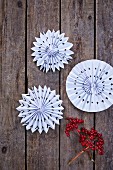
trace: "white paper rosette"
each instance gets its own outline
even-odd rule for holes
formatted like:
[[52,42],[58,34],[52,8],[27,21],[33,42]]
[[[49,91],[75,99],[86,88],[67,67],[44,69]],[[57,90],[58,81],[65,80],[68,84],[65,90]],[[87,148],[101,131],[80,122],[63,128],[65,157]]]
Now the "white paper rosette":
[[110,107],[113,103],[113,67],[103,61],[97,60],[88,60],[78,64],[72,69],[67,78],[66,84],[66,88],[67,94],[70,100],[73,104],[76,107],[84,111],[91,112],[96,112],[104,110]]
[[68,64],[68,60],[72,59],[72,57],[70,55],[74,53],[69,49],[74,45],[72,43],[66,42],[68,41],[68,37],[64,37],[65,33],[60,34],[60,31],[55,32],[53,29],[52,33],[49,29],[46,33],[40,33],[40,38],[35,37],[36,40],[37,41],[32,43],[36,46],[32,48],[31,48],[34,52],[33,51],[32,56],[34,56],[34,60],[32,60],[37,62],[37,66],[40,66],[40,70],[42,70],[48,72],[49,70],[53,70],[51,71],[55,72],[55,68],[57,68],[59,71],[61,66],[61,68],[64,68],[64,64]]
[[51,91],[51,89],[44,86],[44,88],[43,89],[40,85],[38,88],[38,89],[35,87],[31,89],[33,90],[28,89],[28,94],[22,94],[22,100],[19,100],[20,105],[21,104],[17,109],[20,113],[19,112],[19,117],[22,117],[21,123],[26,126],[27,131],[28,130],[31,129],[32,132],[35,132],[37,129],[41,135],[42,131],[48,132],[49,128],[55,129],[55,124],[59,124],[59,119],[60,119],[64,118],[62,117],[63,113],[62,114],[63,107],[61,106],[62,102],[63,101],[58,98],[61,96],[57,95],[55,90]]

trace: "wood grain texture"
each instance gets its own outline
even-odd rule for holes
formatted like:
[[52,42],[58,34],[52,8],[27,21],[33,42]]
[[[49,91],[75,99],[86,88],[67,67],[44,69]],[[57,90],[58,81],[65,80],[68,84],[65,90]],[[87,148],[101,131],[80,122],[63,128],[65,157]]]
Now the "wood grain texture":
[[[93,119],[94,115],[90,113],[90,114],[80,111],[73,106],[69,100],[67,96],[65,88],[66,80],[67,77],[70,71],[74,66],[77,63],[94,57],[94,3],[90,0],[76,0],[78,1],[72,0],[62,0],[61,7],[61,31],[66,33],[66,37],[68,35],[70,42],[74,43],[73,50],[75,53],[74,57],[73,55],[73,60],[69,63],[61,73],[61,97],[64,102],[65,110],[64,117],[70,116],[82,118],[85,120],[85,127],[90,128],[94,125]],[[61,170],[89,170],[93,170],[93,166],[92,162],[90,162],[88,157],[87,154],[85,154],[69,166],[67,164],[68,161],[72,158],[79,152],[83,149],[82,148],[79,143],[78,140],[77,136],[71,136],[69,140],[64,133],[65,126],[66,122],[64,118],[61,124],[60,135],[60,166]]]
[[[103,60],[112,65],[113,67],[113,1],[111,0],[100,0],[98,1],[97,2],[97,43],[97,59]],[[96,129],[100,131],[103,134],[105,142],[105,152],[104,156],[100,156],[96,155],[96,164],[95,169],[98,170],[112,170],[113,168],[113,106],[111,107],[105,111],[98,113],[96,113]]]
[[[0,170],[77,170],[113,170],[113,135],[112,131],[113,127],[113,107],[111,107],[107,110],[96,114],[85,113],[75,108],[68,99],[65,88],[67,76],[75,64],[85,60],[94,58],[94,50],[97,58],[105,61],[113,66],[113,0],[94,0],[96,1],[88,0],[0,0],[0,105],[1,103],[0,112]],[[87,154],[85,154],[77,159],[72,165],[68,166],[67,162],[78,153],[82,149],[78,141],[77,136],[73,135],[69,138],[67,138],[64,132],[66,123],[65,119],[61,120],[61,126],[56,125],[56,129],[54,130],[50,129],[47,134],[43,133],[40,136],[38,132],[32,134],[31,131],[25,132],[24,127],[21,126],[16,107],[19,106],[18,100],[21,99],[21,94],[27,92],[27,83],[26,74],[28,79],[28,87],[30,88],[35,85],[37,87],[46,85],[52,89],[55,89],[61,96],[65,108],[64,117],[70,116],[82,118],[85,120],[85,127],[90,128],[95,125],[96,129],[103,134],[105,142],[105,156],[100,156],[95,153],[96,163],[94,166],[90,161]],[[57,71],[54,73],[50,72],[46,73],[41,72],[34,62],[31,56],[32,51],[30,50],[33,45],[36,36],[39,37],[39,32],[47,31],[49,29],[55,29],[55,31],[61,28],[61,32],[65,32],[68,37],[70,42],[74,43],[73,50],[76,53],[73,56],[73,60],[60,71],[62,72]],[[96,4],[96,28],[94,22],[94,1]],[[94,29],[96,29],[96,39],[95,37],[96,50],[94,43]]]
[[25,79],[24,81],[25,73],[25,61],[24,63],[25,57],[25,25],[24,21],[25,17],[25,2],[21,3],[21,7],[20,4],[19,6],[18,1],[9,0],[11,1],[4,0],[0,0],[0,102],[1,106],[0,113],[0,170],[24,170],[25,168],[25,132],[20,123],[20,121],[18,117],[17,118],[18,113],[15,108],[19,105],[18,101],[22,95],[19,94],[24,93],[25,88],[24,87]]
[[[30,49],[33,45],[33,41],[35,41],[35,37],[39,37],[39,32],[43,32],[48,30],[49,29],[53,30],[54,29],[57,31],[59,28],[59,1],[57,0],[52,1],[48,0],[41,0],[37,1],[37,0],[32,1],[28,0],[28,23],[27,25],[28,29],[27,36],[28,34],[27,40],[28,38],[28,53],[27,57],[28,63],[28,87],[30,88],[35,85],[37,88],[39,84],[40,85],[42,86],[46,85],[52,89],[55,89],[59,94],[59,73],[57,70],[54,74],[53,72],[44,73],[41,71],[39,69],[36,65],[36,63],[33,63],[33,59],[31,56],[32,51]],[[58,170],[59,168],[59,127],[57,124],[55,130],[50,129],[48,133],[47,134],[43,133],[41,135],[37,132],[36,131],[33,135],[30,131],[27,133],[27,166],[28,170],[38,170],[36,169],[43,170]]]

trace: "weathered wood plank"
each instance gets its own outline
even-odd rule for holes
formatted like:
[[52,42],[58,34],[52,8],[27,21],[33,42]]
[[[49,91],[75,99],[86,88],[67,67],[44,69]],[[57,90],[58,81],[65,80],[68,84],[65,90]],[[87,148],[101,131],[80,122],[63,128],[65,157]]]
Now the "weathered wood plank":
[[0,169],[3,170],[24,170],[25,168],[25,132],[23,127],[21,126],[19,118],[17,117],[18,113],[15,108],[19,105],[18,101],[21,97],[21,93],[25,93],[25,84],[24,86],[25,73],[24,68],[25,64],[24,60],[25,60],[25,21],[24,23],[25,17],[25,1],[21,2],[22,1],[4,0],[0,0],[0,102],[1,106],[0,113]]
[[[32,1],[28,0],[28,38],[28,68],[28,87],[30,88],[35,85],[37,88],[39,84],[40,85],[42,86],[46,85],[51,87],[51,89],[56,89],[57,93],[59,93],[59,72],[54,73],[50,72],[46,74],[39,70],[39,69],[33,61],[33,59],[31,56],[32,51],[29,49],[33,46],[32,42],[35,41],[35,36],[39,36],[39,32],[47,31],[49,29],[53,29],[58,30],[59,28],[59,1],[55,0],[54,1],[46,0],[41,0],[37,1],[37,0]],[[27,164],[28,170],[38,170],[36,169],[43,170],[58,170],[59,168],[59,128],[57,125],[55,131],[51,129],[49,131],[47,134],[43,133],[41,135],[37,132],[36,131],[33,135],[30,131],[27,133]]]
[[[73,106],[67,97],[66,93],[65,88],[66,79],[70,71],[74,66],[76,64],[81,61],[89,59],[94,58],[94,4],[92,0],[76,0],[78,1],[72,0],[62,0],[61,7],[61,30],[67,34],[65,35],[70,37],[69,39],[74,45],[73,49],[75,53],[75,54],[71,63],[69,63],[61,73],[61,95],[63,102],[64,100],[65,112],[65,117],[70,116],[76,117],[76,116],[80,118],[81,116],[85,121],[85,127],[90,128],[92,127],[94,123],[93,121],[94,115],[80,111]],[[66,170],[76,170],[80,169],[85,170],[92,170],[93,168],[93,164],[89,160],[88,156],[85,154],[79,158],[69,166],[68,167],[67,162],[79,152],[83,149],[81,148],[77,136],[74,140],[74,136],[71,136],[71,139],[67,138],[65,134],[64,135],[64,130],[66,122],[64,118],[61,124],[60,137],[60,164],[61,170],[65,169]]]
[[[103,60],[105,61],[113,66],[113,1],[111,0],[97,0],[97,59]],[[96,129],[97,129],[103,134],[105,142],[105,152],[104,156],[102,156],[96,155],[96,170],[109,170],[113,169],[113,128],[113,105],[112,107],[105,111],[98,113],[96,113]]]

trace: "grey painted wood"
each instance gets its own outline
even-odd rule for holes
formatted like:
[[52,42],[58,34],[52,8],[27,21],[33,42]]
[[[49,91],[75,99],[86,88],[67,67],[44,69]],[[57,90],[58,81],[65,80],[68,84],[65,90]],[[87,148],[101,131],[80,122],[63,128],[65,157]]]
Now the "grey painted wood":
[[[67,76],[75,64],[85,60],[94,58],[94,50],[96,50],[96,58],[106,61],[113,66],[113,19],[113,4],[112,0],[98,0],[94,1],[90,0],[36,0],[32,1],[28,0],[20,0],[16,1],[0,0],[0,69],[0,102],[1,106],[0,113],[0,152],[1,150],[0,159],[0,170],[24,170],[25,166],[29,170],[95,170],[112,170],[113,164],[112,156],[113,158],[113,139],[112,126],[113,118],[112,113],[113,107],[103,112],[96,113],[94,117],[94,113],[85,113],[75,108],[71,103],[66,95],[65,84]],[[25,80],[25,74],[27,74],[28,82],[28,87],[30,88],[35,85],[37,88],[39,84],[42,86],[46,85],[52,89],[55,89],[61,96],[65,108],[64,117],[70,116],[83,118],[85,121],[85,127],[90,128],[95,125],[96,129],[103,134],[105,142],[105,156],[100,156],[95,154],[96,162],[94,166],[90,161],[86,153],[76,160],[72,165],[68,166],[67,162],[78,153],[82,149],[79,144],[77,136],[72,135],[70,139],[66,137],[64,132],[66,123],[65,118],[61,122],[61,126],[56,126],[56,130],[49,130],[48,134],[43,133],[41,136],[37,131],[33,134],[29,131],[25,133],[24,127],[21,126],[16,108],[19,104],[17,100],[21,99],[21,94],[24,93],[27,86],[27,79]],[[61,32],[65,32],[68,37],[70,42],[74,43],[73,50],[74,51],[73,60],[67,65],[65,65],[65,69],[60,72],[56,71],[55,73],[50,72],[46,74],[39,70],[39,69],[33,61],[31,55],[32,51],[30,50],[37,35],[38,38],[40,32],[46,31],[49,29],[55,29],[56,31],[61,28]],[[96,40],[95,38],[96,49],[94,49],[94,2],[96,2]],[[25,67],[25,53],[27,58],[26,69]],[[24,48],[27,44],[27,49]]]
[[21,97],[21,94],[25,92],[25,85],[24,87],[25,81],[25,22],[24,24],[25,18],[25,2],[19,4],[18,1],[9,0],[11,1],[4,0],[0,0],[0,105],[1,103],[0,112],[0,170],[24,170],[25,168],[25,133],[24,129],[21,125],[20,123],[20,119],[17,117],[18,113],[15,108],[19,105],[18,101]]
[[[113,1],[111,0],[104,0],[106,1],[101,0],[99,1],[97,1],[97,40],[97,52],[96,50],[97,55],[97,59],[99,59],[105,61],[113,66],[113,26],[112,28],[113,22]],[[102,133],[104,137],[105,143],[105,154],[102,156],[98,156],[96,153],[96,162],[95,169],[98,170],[112,170],[113,168],[113,135],[112,131],[113,127],[113,106],[111,107],[105,111],[98,113],[96,113],[96,129]]]
[[[39,32],[43,32],[48,30],[49,29],[53,30],[54,29],[57,31],[59,28],[59,1],[56,0],[52,1],[46,0],[41,0],[37,1],[37,0],[32,1],[28,0],[28,25],[27,23],[28,30],[28,38],[27,36],[28,42],[28,51],[27,56],[28,64],[27,69],[28,67],[28,87],[30,88],[35,85],[37,88],[39,84],[40,85],[42,86],[46,85],[49,87],[54,90],[55,89],[59,94],[59,73],[57,70],[54,74],[53,72],[44,73],[41,71],[39,69],[33,61],[33,57],[31,57],[31,55],[32,51],[30,49],[33,45],[32,41],[35,41],[35,36],[39,36]],[[47,134],[43,133],[41,135],[37,132],[36,131],[33,135],[30,131],[28,131],[27,136],[27,162],[28,170],[38,170],[36,169],[43,170],[58,170],[59,168],[59,127],[57,124],[55,130],[50,129],[48,133]]]
[[[64,102],[65,110],[64,117],[70,116],[82,118],[85,120],[85,127],[90,128],[94,125],[94,115],[90,113],[85,113],[77,109],[72,105],[67,96],[65,88],[66,79],[70,71],[78,62],[93,58],[94,58],[94,3],[90,0],[85,1],[79,0],[76,1],[72,0],[62,0],[61,9],[61,30],[66,33],[66,36],[69,36],[69,40],[74,44],[73,49],[75,53],[73,57],[73,59],[65,68],[61,73],[61,95],[62,99]],[[61,122],[60,137],[60,154],[61,159],[60,162],[61,170],[65,169],[66,170],[82,170],[93,170],[93,164],[89,160],[88,154],[84,154],[69,166],[67,164],[68,161],[76,155],[82,150],[82,148],[79,143],[78,140],[77,136],[75,134],[71,136],[71,139],[67,138],[64,132],[65,125],[66,123],[65,119]]]

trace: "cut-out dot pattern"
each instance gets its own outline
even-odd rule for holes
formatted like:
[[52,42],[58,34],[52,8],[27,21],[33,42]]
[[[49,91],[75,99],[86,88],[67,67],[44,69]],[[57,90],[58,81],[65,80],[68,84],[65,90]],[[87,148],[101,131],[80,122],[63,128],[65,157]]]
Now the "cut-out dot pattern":
[[23,94],[22,97],[23,99],[19,101],[21,105],[16,109],[20,112],[18,116],[22,118],[21,121],[22,124],[25,125],[27,130],[31,129],[32,132],[34,132],[37,130],[40,132],[38,133],[42,133],[42,131],[48,132],[49,128],[55,129],[55,124],[59,124],[59,120],[63,118],[62,115],[64,114],[62,113],[63,107],[60,105],[62,104],[62,100],[59,99],[59,95],[56,95],[56,94],[55,90],[51,91],[51,89],[44,86],[44,88],[43,89],[40,85],[37,90],[36,86],[31,89],[33,90],[28,89],[28,94]]
[[[94,59],[96,60],[87,60],[76,65],[69,74],[67,78],[66,85],[66,91],[69,98],[74,105],[75,106],[80,109],[84,111],[91,112],[96,112],[104,110],[108,108],[112,105],[113,101],[113,67],[103,61],[98,60]],[[76,96],[76,97],[73,96],[77,95]]]

